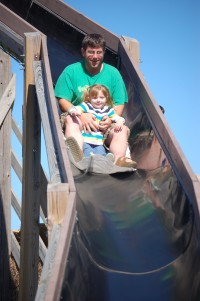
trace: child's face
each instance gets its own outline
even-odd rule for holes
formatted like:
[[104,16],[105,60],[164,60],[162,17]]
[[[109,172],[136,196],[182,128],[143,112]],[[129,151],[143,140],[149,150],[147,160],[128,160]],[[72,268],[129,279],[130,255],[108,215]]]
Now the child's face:
[[100,109],[104,107],[106,103],[107,100],[105,96],[102,91],[99,91],[97,95],[92,97],[90,100],[90,102],[94,108]]

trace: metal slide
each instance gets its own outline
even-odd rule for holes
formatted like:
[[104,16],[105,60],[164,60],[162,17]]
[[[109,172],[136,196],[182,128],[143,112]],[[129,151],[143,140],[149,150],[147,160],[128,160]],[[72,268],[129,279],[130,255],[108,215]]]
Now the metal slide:
[[177,180],[170,166],[165,166],[152,171],[140,170],[133,172],[108,175],[87,173],[76,177],[78,219],[69,260],[71,269],[67,271],[66,279],[63,286],[63,294],[64,300],[139,300],[143,301],[150,300],[158,301],[163,300],[199,300],[199,252],[194,223],[194,216],[193,209]]
[[138,170],[110,172],[97,172],[98,158],[89,159],[87,168],[80,168],[72,161],[71,166],[77,190],[77,220],[72,241],[68,266],[62,288],[61,300],[78,301],[180,301],[200,301],[200,283],[199,220],[198,197],[200,190],[199,184],[168,126],[163,114],[151,95],[146,84],[125,47],[123,39],[119,38],[77,12],[60,1],[20,1],[8,1],[0,1],[43,33],[47,35],[49,58],[54,84],[65,66],[80,59],[80,49],[82,38],[86,32],[101,32],[107,40],[108,47],[105,60],[119,69],[125,81],[129,96],[129,103],[126,108],[124,114],[131,131],[129,140],[132,154],[138,162]]

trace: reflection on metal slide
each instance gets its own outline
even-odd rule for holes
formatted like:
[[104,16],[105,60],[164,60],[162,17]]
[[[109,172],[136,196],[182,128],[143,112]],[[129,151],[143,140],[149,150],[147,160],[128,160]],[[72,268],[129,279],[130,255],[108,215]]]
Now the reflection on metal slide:
[[[145,301],[150,300],[155,301],[166,300],[199,300],[200,295],[199,278],[199,269],[200,263],[198,243],[194,223],[194,214],[193,209],[178,181],[170,165],[166,164],[151,170],[140,169],[132,172],[124,172],[107,175],[89,171],[85,173],[72,164],[77,191],[77,211],[78,219],[75,230],[69,260],[69,268],[66,272],[66,276],[63,286],[62,296],[64,300],[85,300],[106,301],[137,300]],[[140,146],[144,149],[149,149],[150,145],[147,140],[151,139],[151,145],[156,142],[148,135]],[[95,169],[95,159],[93,170]]]
[[[71,159],[71,167],[76,187],[77,197],[77,220],[74,230],[69,257],[61,294],[60,300],[77,301],[200,301],[200,286],[199,215],[197,197],[200,193],[199,184],[168,126],[164,116],[151,94],[139,69],[135,64],[126,46],[123,38],[119,38],[66,5],[63,1],[22,1],[25,5],[17,5],[18,1],[14,0],[0,1],[47,36],[49,59],[54,84],[59,75],[66,65],[81,59],[80,48],[82,39],[85,33],[98,32],[105,36],[108,47],[106,52],[105,61],[117,67],[121,73],[126,85],[129,96],[129,101],[124,112],[124,116],[130,129],[129,143],[132,157],[138,162],[138,170],[118,170],[112,173],[112,168],[99,171],[99,156],[88,159],[87,165],[79,166]],[[104,165],[108,168],[111,163],[104,161]],[[69,158],[74,157],[68,149]]]

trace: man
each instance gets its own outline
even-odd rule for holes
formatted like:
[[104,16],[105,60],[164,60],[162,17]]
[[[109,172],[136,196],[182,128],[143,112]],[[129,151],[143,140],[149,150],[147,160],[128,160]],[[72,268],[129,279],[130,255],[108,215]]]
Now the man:
[[[128,98],[126,88],[122,78],[118,70],[114,67],[103,62],[106,45],[104,38],[99,34],[88,34],[83,38],[81,52],[83,57],[83,61],[72,64],[66,67],[58,79],[55,89],[55,95],[58,99],[60,108],[63,112],[70,112],[74,106],[81,103],[84,90],[88,87],[95,84],[101,84],[105,86],[109,89],[114,105],[115,113],[121,116],[124,108],[124,104],[128,102]],[[135,167],[137,163],[124,156],[126,155],[127,145],[129,130],[125,125],[122,130],[116,133],[113,128],[110,130],[105,143],[109,147],[109,151],[113,153],[115,158],[115,164],[121,166],[126,166]],[[65,137],[74,137],[78,143],[81,149],[83,149],[82,135],[80,130],[79,123],[77,116],[71,116],[70,114],[66,114],[65,125]],[[97,131],[97,126],[94,115],[90,113],[85,113],[78,117],[81,120],[82,126],[85,132]],[[111,120],[105,116],[98,128],[104,132],[111,126]]]

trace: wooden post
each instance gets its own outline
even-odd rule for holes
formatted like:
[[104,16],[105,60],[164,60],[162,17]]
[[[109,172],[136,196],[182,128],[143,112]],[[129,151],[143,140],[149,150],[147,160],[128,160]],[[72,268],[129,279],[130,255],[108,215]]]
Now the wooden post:
[[48,240],[50,241],[51,232],[53,228],[54,224],[61,224],[66,213],[67,204],[69,197],[69,184],[67,183],[51,183],[53,184],[48,184],[47,198],[48,202]]
[[134,59],[134,61],[137,67],[139,68],[140,62],[140,55],[139,42],[135,39],[128,37],[123,36],[123,40],[124,39],[127,46],[133,59]]
[[[0,300],[8,300],[9,286],[9,258],[11,247],[11,183],[10,181],[11,165],[11,112],[10,107],[8,112],[4,113],[3,120],[0,126]],[[11,66],[10,57],[0,49],[0,112],[2,112],[3,107],[2,103],[3,101],[2,97],[10,81],[11,77]]]
[[25,91],[23,109],[23,169],[22,192],[22,209],[21,220],[22,224],[21,233],[21,243],[20,266],[20,282],[19,301],[34,300],[38,284],[38,271],[39,249],[39,219],[40,197],[40,157],[41,147],[40,143],[41,137],[41,123],[35,90],[33,67],[33,61],[40,58],[41,36],[39,33],[27,33],[25,36]]

